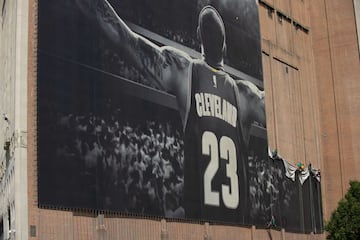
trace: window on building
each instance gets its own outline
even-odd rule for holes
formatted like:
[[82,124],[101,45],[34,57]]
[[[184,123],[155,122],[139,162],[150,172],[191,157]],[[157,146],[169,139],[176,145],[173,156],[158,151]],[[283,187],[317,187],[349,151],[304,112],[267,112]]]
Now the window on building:
[[2,7],[2,17],[6,16],[5,15],[5,10],[6,0],[3,0]]
[[4,229],[2,217],[1,216],[0,225],[0,240],[4,240]]
[[11,214],[10,207],[8,207],[8,224],[10,230],[11,228]]
[[360,54],[360,2],[359,0],[355,0],[353,1],[354,3],[354,7],[356,22],[357,29],[358,43],[358,49]]

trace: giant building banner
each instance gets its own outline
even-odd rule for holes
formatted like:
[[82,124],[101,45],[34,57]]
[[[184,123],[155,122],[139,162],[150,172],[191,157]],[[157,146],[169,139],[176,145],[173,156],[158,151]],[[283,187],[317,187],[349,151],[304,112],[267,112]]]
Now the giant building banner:
[[270,161],[268,157],[262,71],[258,8],[256,0],[229,0],[225,1],[193,0],[39,0],[38,41],[38,142],[39,206],[60,209],[87,209],[142,216],[150,216],[184,220],[208,221],[216,223],[267,226],[271,219],[278,218],[278,226],[294,231],[305,231],[304,218],[294,220],[291,216],[302,210],[303,203],[300,185],[286,178],[286,170],[282,162]]

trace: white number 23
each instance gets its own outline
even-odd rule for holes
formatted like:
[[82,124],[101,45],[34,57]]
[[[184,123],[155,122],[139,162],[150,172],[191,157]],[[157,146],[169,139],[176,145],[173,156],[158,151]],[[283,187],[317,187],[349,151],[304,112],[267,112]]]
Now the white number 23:
[[212,190],[211,183],[214,177],[218,170],[219,166],[219,149],[220,151],[220,159],[227,160],[226,169],[226,175],[230,180],[230,186],[223,184],[221,189],[223,202],[226,207],[232,209],[236,209],[239,204],[239,191],[237,171],[237,165],[236,150],[235,145],[232,139],[226,136],[221,136],[219,143],[217,138],[214,133],[209,131],[204,131],[202,138],[202,154],[210,157],[210,161],[206,169],[204,176],[204,200],[206,205],[220,206],[220,201],[219,192]]

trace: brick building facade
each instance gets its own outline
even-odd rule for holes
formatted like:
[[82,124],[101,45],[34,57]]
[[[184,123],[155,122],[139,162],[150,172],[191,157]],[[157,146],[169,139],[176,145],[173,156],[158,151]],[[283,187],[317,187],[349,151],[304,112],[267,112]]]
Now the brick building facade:
[[[315,0],[259,0],[259,10],[262,41],[262,51],[264,82],[266,97],[267,126],[269,145],[271,149],[278,149],[283,158],[294,164],[302,162],[321,169],[322,181],[322,196],[324,219],[328,220],[330,215],[346,192],[350,180],[360,179],[360,127],[358,123],[360,119],[360,64],[358,39],[356,21],[356,0]],[[62,211],[38,208],[36,142],[36,114],[37,68],[36,64],[37,34],[37,0],[20,1],[10,0],[0,0],[1,11],[0,22],[0,75],[2,98],[0,102],[2,118],[0,122],[1,142],[4,146],[0,151],[0,226],[0,239],[198,239],[325,239],[325,234],[315,235],[298,234],[275,230],[257,229],[253,226],[245,227],[214,225],[206,223],[188,223],[155,219],[144,219],[126,216],[82,212]]]

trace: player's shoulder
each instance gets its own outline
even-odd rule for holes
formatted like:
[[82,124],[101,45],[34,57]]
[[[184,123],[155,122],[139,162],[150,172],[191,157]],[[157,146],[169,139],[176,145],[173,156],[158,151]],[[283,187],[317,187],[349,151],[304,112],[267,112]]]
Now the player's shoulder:
[[228,84],[232,86],[234,88],[236,88],[236,80],[230,75],[224,71],[219,72],[225,76],[226,85],[227,84]]
[[165,46],[160,48],[161,50],[161,52],[164,57],[167,64],[171,65],[175,64],[178,68],[184,69],[182,68],[187,68],[192,60],[190,56],[186,53],[180,50],[170,46]]
[[260,91],[258,87],[254,84],[251,82],[247,80],[237,80],[235,81],[238,89],[240,93],[247,94],[245,95],[250,95],[254,96],[263,97],[263,91]]

